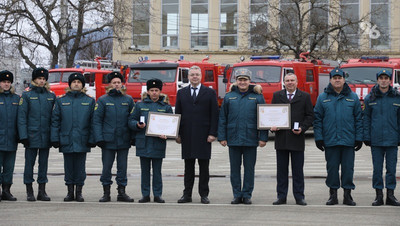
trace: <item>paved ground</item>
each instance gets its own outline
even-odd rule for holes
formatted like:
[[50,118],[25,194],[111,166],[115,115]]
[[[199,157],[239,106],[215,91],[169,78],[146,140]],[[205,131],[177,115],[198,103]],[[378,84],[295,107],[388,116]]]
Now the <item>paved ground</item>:
[[[340,204],[332,207],[324,205],[328,196],[328,190],[324,183],[326,173],[324,155],[314,145],[313,136],[308,136],[306,142],[306,152],[305,165],[306,187],[305,193],[308,206],[296,206],[289,187],[288,205],[275,206],[271,205],[275,198],[276,175],[275,153],[272,140],[268,142],[266,147],[259,149],[256,170],[255,189],[253,195],[253,205],[249,206],[229,204],[232,198],[232,193],[229,180],[229,165],[227,149],[217,143],[213,143],[213,152],[210,170],[212,177],[210,181],[210,205],[201,204],[196,190],[193,195],[193,204],[176,204],[177,199],[182,195],[183,185],[183,162],[180,158],[180,146],[173,141],[168,141],[167,156],[163,164],[164,194],[165,204],[140,204],[136,201],[141,198],[140,189],[140,175],[139,160],[135,155],[133,147],[129,157],[129,174],[127,192],[135,199],[135,203],[124,203],[116,202],[117,191],[112,186],[112,203],[99,203],[98,199],[102,196],[102,189],[99,179],[101,171],[101,154],[100,149],[96,148],[88,155],[87,164],[87,170],[88,176],[83,191],[85,202],[81,203],[72,202],[66,203],[62,201],[66,193],[66,187],[63,180],[63,162],[62,155],[56,149],[51,150],[49,162],[49,182],[47,190],[52,202],[38,202],[31,203],[26,201],[25,187],[22,182],[24,159],[22,145],[18,151],[15,170],[14,183],[12,190],[14,195],[18,198],[17,202],[0,201],[0,225],[243,225],[247,224],[252,225],[400,225],[400,208],[387,206],[371,207],[375,195],[371,185],[372,164],[369,148],[364,147],[356,153],[355,174],[356,189],[353,193],[353,197],[357,203],[357,207],[350,207]],[[342,201],[342,190],[339,194],[340,202]],[[399,199],[400,193],[396,189],[396,194]]]

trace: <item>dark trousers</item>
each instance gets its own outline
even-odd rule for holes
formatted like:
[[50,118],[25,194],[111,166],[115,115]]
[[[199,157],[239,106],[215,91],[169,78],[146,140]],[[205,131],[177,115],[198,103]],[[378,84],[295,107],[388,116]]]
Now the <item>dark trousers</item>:
[[162,189],[163,187],[161,170],[162,166],[162,163],[163,159],[161,158],[150,158],[140,157],[141,171],[141,190],[142,196],[150,196],[150,176],[151,166],[153,170],[153,178],[152,182],[153,188],[153,195],[156,197],[161,197],[162,195]]
[[102,183],[102,185],[110,185],[113,183],[111,179],[112,177],[112,172],[111,174],[112,167],[116,156],[117,164],[117,174],[116,179],[117,185],[126,186],[127,184],[127,161],[129,149],[115,150],[106,149],[102,149],[102,161],[103,165],[102,174],[100,180]]
[[292,178],[293,184],[293,194],[296,200],[304,199],[304,176],[303,172],[304,160],[304,151],[276,150],[277,168],[277,195],[278,199],[287,199],[288,188],[289,160],[289,155],[291,159]]
[[65,175],[64,179],[66,185],[79,185],[83,186],[86,178],[85,164],[86,160],[86,152],[80,153],[74,152],[76,153],[63,153],[64,161],[64,169]]
[[[229,147],[230,171],[230,177],[234,198],[251,198],[254,187],[255,168],[257,153],[257,147],[252,147],[238,146],[233,147]],[[242,159],[243,158],[244,174],[243,183],[243,187],[241,181],[241,171]]]
[[15,163],[16,155],[16,151],[0,151],[0,184],[13,184],[13,175]]
[[371,149],[373,165],[373,188],[378,189],[384,189],[383,182],[383,167],[384,159],[386,159],[386,167],[385,184],[385,188],[394,190],[396,187],[396,171],[398,150],[398,146],[388,147],[384,147],[372,146]]
[[47,148],[42,149],[34,148],[26,148],[25,151],[25,158],[24,179],[24,184],[29,184],[34,182],[33,173],[36,157],[39,156],[38,161],[38,175],[37,182],[40,184],[47,183],[48,181],[47,175],[48,165],[49,149]]
[[[355,187],[353,182],[354,168],[355,152],[353,147],[341,146],[335,146],[331,147],[325,147],[325,158],[327,163],[326,168],[327,166],[327,172],[326,185],[330,188],[334,189],[338,189],[341,187],[345,189],[354,189]],[[341,177],[339,177],[339,166],[341,166]]]
[[[207,197],[209,193],[209,159],[198,159],[199,169],[199,178],[198,191],[200,196],[203,197]],[[185,187],[183,194],[188,197],[192,197],[192,193],[195,177],[195,160],[197,159],[185,159],[184,185]]]

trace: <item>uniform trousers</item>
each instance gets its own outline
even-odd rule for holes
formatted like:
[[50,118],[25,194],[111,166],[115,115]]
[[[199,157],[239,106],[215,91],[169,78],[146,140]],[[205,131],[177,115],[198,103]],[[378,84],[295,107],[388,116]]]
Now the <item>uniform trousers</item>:
[[15,163],[16,155],[16,151],[0,151],[0,184],[13,184],[13,175]]
[[[354,182],[353,184],[354,166],[355,154],[354,147],[342,146],[334,146],[330,147],[325,147],[325,157],[327,164],[326,163],[327,172],[326,185],[330,188],[334,189],[338,189],[341,187],[345,189],[354,189],[355,187]],[[341,177],[339,177],[339,165],[341,168]]]
[[38,161],[38,176],[37,181],[39,184],[43,184],[48,182],[47,174],[48,166],[49,148],[26,148],[25,151],[25,158],[24,179],[24,184],[29,184],[34,182],[33,174],[34,166],[36,161],[36,157],[39,156]]
[[397,146],[386,147],[376,146],[372,146],[371,149],[373,165],[373,179],[372,184],[374,189],[384,189],[383,182],[383,168],[384,158],[386,161],[386,167],[385,184],[385,188],[393,190],[396,188],[396,171],[398,150]]
[[153,178],[152,182],[153,188],[153,193],[154,197],[161,197],[162,195],[162,190],[163,186],[162,179],[162,175],[161,171],[163,158],[152,158],[140,157],[141,171],[141,189],[142,195],[143,197],[148,196],[150,196],[150,176],[151,166],[153,170]]
[[276,151],[277,165],[277,199],[286,199],[288,191],[288,179],[289,169],[288,171],[289,163],[289,155],[291,159],[291,163],[293,186],[293,194],[296,200],[300,200],[305,198],[304,193],[304,175],[303,171],[304,161],[304,151],[279,150]]
[[86,178],[85,164],[86,162],[86,152],[74,152],[72,153],[63,153],[64,161],[64,169],[65,175],[64,179],[66,185],[78,185],[83,186]]
[[114,150],[108,149],[102,149],[102,161],[103,165],[102,174],[100,180],[101,181],[103,186],[106,185],[110,185],[113,183],[111,179],[112,177],[112,172],[111,174],[112,167],[115,159],[116,157],[117,163],[117,174],[116,179],[117,185],[126,186],[127,184],[127,161],[129,149]]
[[[200,196],[203,197],[207,197],[209,194],[209,159],[198,159],[199,169],[199,178],[198,191]],[[196,159],[185,159],[184,186],[184,196],[188,197],[192,197],[192,192],[194,184],[195,176],[195,163]]]
[[[255,166],[257,154],[257,147],[237,146],[229,146],[230,171],[230,179],[233,192],[234,198],[252,198],[252,192],[254,188]],[[243,159],[244,172],[243,187],[241,180],[241,170],[242,160]]]

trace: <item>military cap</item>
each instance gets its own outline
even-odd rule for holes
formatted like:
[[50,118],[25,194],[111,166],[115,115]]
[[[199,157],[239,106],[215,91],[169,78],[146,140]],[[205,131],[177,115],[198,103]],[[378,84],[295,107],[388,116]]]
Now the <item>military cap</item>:
[[392,79],[392,75],[391,71],[387,69],[382,69],[384,70],[379,71],[376,76],[377,80],[378,78],[378,77],[382,75],[386,75],[391,79]]
[[163,84],[161,80],[157,79],[151,79],[146,82],[147,90],[150,90],[152,88],[158,88],[159,90],[163,90],[162,89]]
[[84,77],[81,73],[77,72],[75,72],[71,74],[70,75],[68,79],[69,88],[70,86],[71,88],[71,83],[75,80],[80,80],[82,84],[82,87],[85,87],[85,81]]
[[249,69],[245,68],[240,68],[236,70],[235,71],[235,78],[236,80],[240,78],[245,78],[251,80],[252,73]]
[[113,72],[112,72],[107,75],[108,81],[108,83],[110,83],[112,79],[116,78],[120,78],[122,83],[123,81],[124,83],[124,79],[121,73],[116,71],[115,71]]
[[0,81],[4,81],[7,80],[11,82],[12,84],[13,82],[13,77],[14,77],[12,73],[11,72],[7,70],[2,70],[4,71],[0,71]]
[[345,78],[345,73],[342,69],[338,68],[334,68],[334,69],[330,71],[329,75],[330,79],[334,77],[335,76],[340,76],[344,78]]
[[48,70],[44,68],[40,67],[41,68],[37,68],[33,70],[32,75],[32,81],[36,79],[36,78],[43,77],[44,77],[47,82],[48,78]]

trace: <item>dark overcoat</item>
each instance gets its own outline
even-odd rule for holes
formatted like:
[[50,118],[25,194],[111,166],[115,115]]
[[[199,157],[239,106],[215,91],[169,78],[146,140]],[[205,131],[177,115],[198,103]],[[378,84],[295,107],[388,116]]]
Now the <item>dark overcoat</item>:
[[15,93],[15,88],[11,87],[10,91],[5,91],[0,88],[0,126],[1,124],[0,131],[0,151],[17,151],[18,140],[17,119],[18,108],[19,102],[20,97]]
[[199,92],[195,101],[193,101],[190,89],[190,85],[178,91],[176,100],[175,113],[181,114],[180,130],[179,131],[182,143],[182,159],[211,159],[211,143],[207,142],[207,137],[210,135],[217,136],[218,116],[218,106],[216,92],[212,89],[205,86],[201,85]]
[[290,102],[287,98],[286,89],[273,93],[272,104],[285,104],[290,103],[291,113],[291,128],[293,128],[294,122],[298,122],[303,132],[299,135],[294,134],[291,129],[280,130],[275,132],[275,149],[278,150],[304,151],[305,147],[305,133],[312,124],[314,119],[313,106],[309,94],[298,89]]

